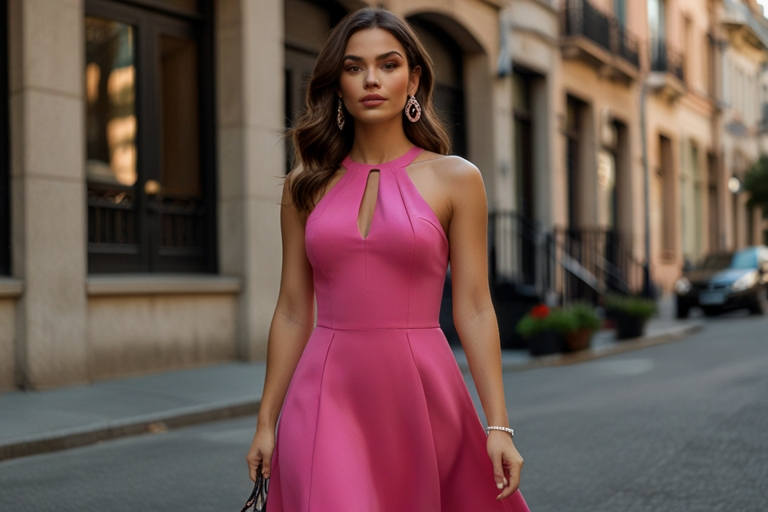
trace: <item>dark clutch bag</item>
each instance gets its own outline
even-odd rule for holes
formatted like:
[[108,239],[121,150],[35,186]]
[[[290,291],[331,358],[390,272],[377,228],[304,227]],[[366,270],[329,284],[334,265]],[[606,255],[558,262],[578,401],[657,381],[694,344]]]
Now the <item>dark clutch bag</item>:
[[254,487],[251,494],[241,512],[265,512],[266,510],[267,495],[269,483],[268,480],[263,477],[261,464],[257,470],[257,476]]

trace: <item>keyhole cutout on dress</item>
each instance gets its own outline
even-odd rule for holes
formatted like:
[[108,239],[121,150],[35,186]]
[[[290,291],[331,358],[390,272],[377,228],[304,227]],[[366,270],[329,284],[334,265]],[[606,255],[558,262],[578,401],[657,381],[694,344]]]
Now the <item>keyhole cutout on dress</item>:
[[359,233],[363,240],[367,239],[370,232],[377,202],[380,174],[380,169],[371,169],[368,174],[366,179],[366,183],[358,214],[357,224]]

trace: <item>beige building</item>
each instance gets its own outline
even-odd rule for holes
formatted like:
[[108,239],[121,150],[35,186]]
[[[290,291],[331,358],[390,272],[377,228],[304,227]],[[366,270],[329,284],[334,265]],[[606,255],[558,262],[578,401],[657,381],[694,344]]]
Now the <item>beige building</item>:
[[[359,1],[267,0],[9,0],[0,2],[2,31],[8,33],[0,71],[7,79],[8,109],[2,111],[0,183],[0,390],[43,388],[237,359],[263,359],[279,283],[280,247],[278,206],[287,159],[283,132],[301,110],[304,84],[324,35],[346,13],[365,4]],[[488,0],[393,0],[383,4],[415,24],[438,64],[438,103],[450,123],[456,151],[479,165],[491,190],[505,177],[498,170],[509,165],[508,142],[495,135],[508,130],[511,120],[500,111],[498,97],[508,93],[510,79],[497,80],[502,2]]]
[[721,85],[723,109],[720,118],[719,130],[722,134],[723,176],[726,186],[730,181],[730,189],[724,195],[720,247],[740,247],[768,242],[766,235],[768,228],[760,211],[747,209],[747,195],[738,189],[746,171],[763,153],[768,153],[768,149],[764,142],[768,119],[768,75],[765,70],[768,65],[768,22],[762,14],[762,9],[754,1],[740,2],[733,0],[724,0],[720,7],[720,28],[722,44],[722,64]]
[[[642,288],[645,256],[645,133],[650,193],[650,267],[653,280],[669,290],[685,262],[707,250],[752,242],[759,233],[760,218],[746,215],[742,196],[728,192],[728,178],[741,172],[756,155],[765,91],[748,106],[739,91],[768,84],[762,65],[766,52],[758,13],[725,0],[386,0],[0,0],[0,37],[9,42],[0,53],[0,90],[9,100],[0,107],[0,390],[43,388],[225,361],[263,359],[278,289],[281,253],[278,204],[292,149],[282,135],[302,112],[305,84],[325,35],[348,11],[379,2],[413,24],[436,62],[437,103],[450,128],[455,150],[482,170],[489,197],[493,285],[528,286],[542,297],[554,300],[593,295],[595,289],[637,292]],[[733,128],[740,122],[747,138]]]
[[647,0],[647,32],[650,49],[650,65],[646,83],[648,90],[646,131],[651,192],[651,247],[652,275],[665,291],[669,291],[685,263],[695,261],[707,251],[714,248],[724,184],[718,167],[720,159],[717,125],[717,95],[714,79],[717,73],[717,53],[713,31],[716,24],[716,2],[702,2],[698,0]]

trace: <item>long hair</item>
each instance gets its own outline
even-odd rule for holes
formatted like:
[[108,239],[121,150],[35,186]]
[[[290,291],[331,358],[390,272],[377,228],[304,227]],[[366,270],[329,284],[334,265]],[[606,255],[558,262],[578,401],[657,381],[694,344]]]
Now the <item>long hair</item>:
[[403,113],[402,120],[406,137],[415,145],[438,154],[449,154],[451,150],[450,137],[433,107],[434,79],[433,62],[416,34],[406,21],[390,12],[380,8],[364,8],[348,14],[329,34],[319,54],[307,89],[306,100],[307,111],[288,134],[292,138],[296,152],[295,165],[302,165],[303,170],[291,183],[291,197],[296,208],[301,211],[311,210],[316,193],[328,183],[352,147],[354,136],[354,119],[345,111],[347,120],[343,130],[339,130],[336,123],[338,81],[343,67],[344,52],[350,36],[361,29],[380,28],[389,31],[405,48],[409,72],[417,66],[421,67],[420,81],[415,96],[422,109],[421,119],[415,123],[409,122]]

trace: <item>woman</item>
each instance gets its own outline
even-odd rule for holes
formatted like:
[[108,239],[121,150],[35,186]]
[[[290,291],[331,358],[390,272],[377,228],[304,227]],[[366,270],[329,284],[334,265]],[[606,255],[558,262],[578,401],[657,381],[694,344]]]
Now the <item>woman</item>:
[[[413,31],[403,20],[385,10],[368,8],[351,13],[331,32],[319,56],[308,87],[307,112],[293,132],[300,165],[288,175],[284,185],[281,215],[283,262],[280,292],[269,334],[267,371],[256,431],[247,459],[252,481],[260,464],[270,483],[268,511],[367,512],[528,511],[518,488],[523,461],[511,440],[503,390],[497,324],[488,289],[486,242],[487,203],[479,169],[463,159],[449,155],[450,141],[432,106],[434,79],[431,60]],[[497,428],[485,433],[437,318],[448,262],[452,270],[454,318],[489,425]],[[318,313],[317,327],[313,327],[315,293]]]

